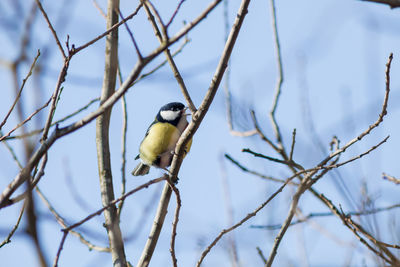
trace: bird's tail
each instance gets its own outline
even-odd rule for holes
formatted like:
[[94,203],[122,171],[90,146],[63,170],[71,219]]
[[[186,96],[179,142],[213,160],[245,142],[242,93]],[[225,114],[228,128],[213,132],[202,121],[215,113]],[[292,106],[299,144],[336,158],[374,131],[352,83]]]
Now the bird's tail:
[[149,173],[150,166],[145,164],[141,162],[142,163],[139,163],[136,167],[131,173],[133,176],[141,176],[145,175]]

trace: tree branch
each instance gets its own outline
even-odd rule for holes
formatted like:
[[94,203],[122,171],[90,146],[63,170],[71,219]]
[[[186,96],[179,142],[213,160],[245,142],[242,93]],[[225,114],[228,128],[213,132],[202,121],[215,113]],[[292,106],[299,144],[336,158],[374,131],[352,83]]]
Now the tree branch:
[[[96,142],[98,165],[100,184],[100,190],[103,206],[108,208],[104,211],[105,225],[109,240],[112,258],[113,266],[118,267],[126,267],[127,265],[124,248],[124,244],[121,231],[119,224],[119,218],[115,204],[110,206],[108,204],[115,199],[114,194],[109,145],[109,128],[112,105],[106,111],[98,117],[96,123]],[[114,93],[115,88],[118,64],[118,30],[114,30],[107,36],[106,41],[105,66],[103,84],[100,101],[103,103]],[[107,15],[107,30],[118,22],[119,0],[108,0]]]

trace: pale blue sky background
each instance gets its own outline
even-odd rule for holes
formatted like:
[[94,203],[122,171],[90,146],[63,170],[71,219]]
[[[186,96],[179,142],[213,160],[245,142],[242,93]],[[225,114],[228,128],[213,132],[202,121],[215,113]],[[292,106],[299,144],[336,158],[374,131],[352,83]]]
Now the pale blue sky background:
[[[398,203],[399,187],[381,179],[382,171],[400,177],[397,151],[400,146],[399,122],[400,42],[399,10],[390,10],[387,6],[358,1],[277,1],[276,5],[285,79],[277,114],[286,145],[290,144],[292,129],[298,129],[294,160],[310,168],[324,156],[314,144],[304,119],[305,101],[307,94],[315,129],[326,149],[333,135],[338,135],[343,145],[375,121],[380,111],[385,89],[385,65],[390,52],[394,52],[391,91],[387,116],[381,127],[343,155],[342,161],[368,149],[390,134],[388,142],[372,154],[341,169],[340,174],[358,208],[364,183],[378,208]],[[221,161],[225,167],[234,210],[234,222],[238,221],[262,203],[279,185],[244,173],[222,158],[223,153],[228,153],[253,170],[284,179],[291,174],[283,167],[242,153],[241,149],[247,147],[270,156],[278,156],[256,137],[240,138],[230,136],[226,121],[224,93],[221,87],[207,115],[195,136],[191,152],[182,165],[178,187],[181,193],[182,203],[176,246],[179,266],[193,266],[204,249],[228,223],[222,181]],[[236,103],[246,103],[233,111],[236,117],[253,107],[267,136],[274,136],[268,117],[272,100],[277,72],[272,35],[269,1],[252,1],[232,56],[231,67],[231,90]],[[45,176],[40,183],[40,187],[57,210],[72,224],[101,207],[97,169],[94,122],[85,127],[57,141],[50,150]],[[282,241],[274,266],[323,266],[343,266],[347,261],[352,266],[373,266],[373,259],[367,250],[337,218],[318,218],[309,223],[291,227]],[[127,151],[127,191],[150,179],[159,177],[162,172],[154,170],[144,178],[131,177],[129,173],[134,167],[139,144],[160,106],[171,101],[184,101],[170,69],[167,65],[158,72],[129,90],[126,96],[129,116]],[[189,34],[190,42],[175,60],[195,103],[199,105],[209,85],[224,44],[223,4]],[[73,57],[55,119],[59,119],[78,109],[100,94],[104,64],[104,40]],[[263,266],[255,248],[259,246],[268,255],[277,231],[252,230],[251,225],[280,224],[286,217],[294,187],[288,187],[254,218],[235,231],[241,266]],[[126,244],[127,259],[135,265],[147,238],[162,186],[156,185],[127,198],[121,221],[123,236],[129,239],[138,231],[137,239]],[[63,43],[70,35],[70,43],[81,45],[104,31],[105,21],[91,1],[72,1],[65,10],[66,20],[55,26]],[[111,266],[110,254],[90,251],[71,234],[65,244],[58,266]],[[11,243],[0,249],[1,264],[5,266],[38,266],[32,245],[19,228]],[[37,197],[41,235],[48,261],[52,263],[62,236],[59,226]],[[115,192],[120,193],[121,141],[121,102],[113,108],[110,136]],[[171,266],[169,244],[175,201],[173,195],[165,224],[150,266]],[[158,45],[144,12],[128,23],[145,55]],[[45,67],[43,94],[48,98],[53,91],[62,62],[58,49],[52,49]],[[377,215],[382,241],[395,243],[399,224],[399,211]],[[125,78],[136,62],[135,51],[125,28],[120,28],[120,56],[122,72]],[[38,14],[34,27],[35,39],[29,47],[30,58],[47,45],[55,46],[42,16]],[[108,243],[103,226],[103,216],[98,216],[79,228],[93,243],[104,246]],[[171,35],[181,27],[183,20],[190,21],[210,2],[187,0],[170,29]],[[338,176],[327,176],[314,186],[346,211],[354,210],[331,182]],[[18,52],[15,48],[23,23],[12,33],[0,32],[0,59],[13,60]],[[0,188],[4,188],[19,171],[5,147],[0,146]],[[0,100],[2,119],[13,99],[10,73],[1,65],[0,78],[3,88]],[[225,237],[204,261],[204,266],[230,266]],[[19,211],[19,205],[0,210],[0,238],[5,238]],[[328,211],[311,195],[306,193],[299,203],[303,213]],[[166,22],[178,1],[154,1]],[[44,6],[53,22],[60,11],[61,1],[43,1]],[[36,109],[32,96],[36,93],[30,81],[22,94],[30,112]],[[125,17],[136,8],[137,2],[121,0],[121,9]],[[229,1],[230,24],[235,17],[240,1]],[[9,1],[0,4],[2,19],[12,15]],[[60,126],[75,121],[96,108],[96,103],[86,111]],[[70,192],[74,190],[87,205],[82,208]],[[17,122],[14,114],[3,131],[11,130]],[[165,58],[161,55],[143,71],[150,70]],[[12,141],[13,146],[23,159],[20,142]],[[242,118],[239,123],[250,129],[251,123]],[[144,213],[148,215],[143,225],[137,226]],[[99,1],[100,7],[105,8],[107,1]],[[362,219],[368,229],[370,220]],[[391,228],[388,224],[394,220],[397,224]],[[29,11],[30,5],[24,6],[24,13]],[[25,75],[27,69],[21,69],[21,76]],[[35,124],[31,123],[28,128],[35,129]]]

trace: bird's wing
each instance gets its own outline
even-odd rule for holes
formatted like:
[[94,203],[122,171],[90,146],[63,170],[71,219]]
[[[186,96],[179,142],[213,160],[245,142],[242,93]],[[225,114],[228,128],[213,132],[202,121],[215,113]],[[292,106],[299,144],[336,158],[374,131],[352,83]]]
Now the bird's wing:
[[144,138],[148,136],[150,129],[154,124],[158,122],[157,118],[154,119],[154,120],[150,125],[147,130]]

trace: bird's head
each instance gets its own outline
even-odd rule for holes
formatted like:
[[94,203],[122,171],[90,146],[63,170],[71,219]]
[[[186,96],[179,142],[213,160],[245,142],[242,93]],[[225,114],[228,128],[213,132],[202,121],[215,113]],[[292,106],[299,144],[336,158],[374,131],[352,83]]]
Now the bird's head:
[[187,108],[182,103],[178,102],[172,102],[162,106],[157,115],[157,120],[161,122],[168,122],[173,124],[176,125],[179,121],[181,117],[185,112]]

